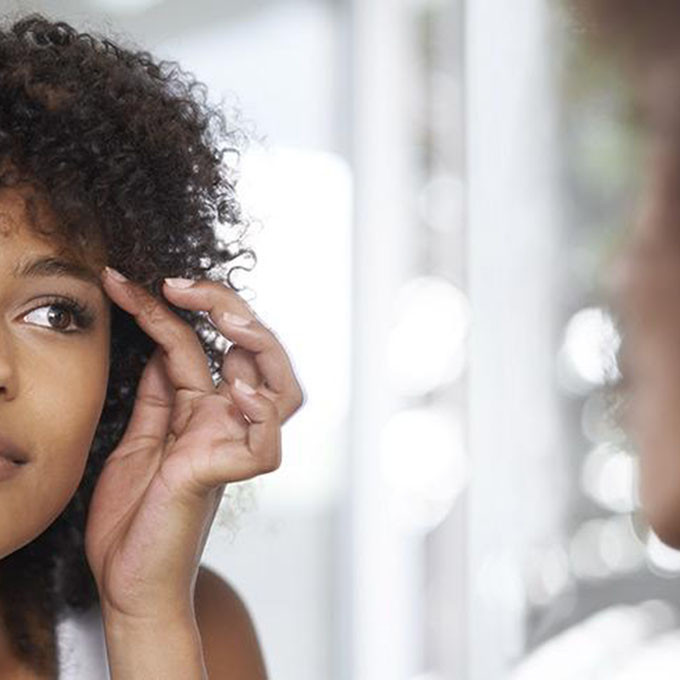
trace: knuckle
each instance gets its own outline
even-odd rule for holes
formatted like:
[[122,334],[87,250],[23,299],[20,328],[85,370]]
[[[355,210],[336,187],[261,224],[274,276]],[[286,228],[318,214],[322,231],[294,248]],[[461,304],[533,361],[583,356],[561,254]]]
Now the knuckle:
[[280,467],[281,463],[281,457],[278,452],[275,456],[271,457],[264,462],[263,468],[265,472],[272,472],[276,470]]
[[168,324],[168,328],[165,334],[167,342],[171,345],[185,345],[187,341],[187,334],[181,326],[177,325],[170,323],[172,324]]
[[189,341],[194,334],[194,329],[185,321],[177,315],[172,312],[160,301],[154,297],[148,296],[141,301],[141,312],[148,320],[153,325],[161,325],[167,327],[167,332],[172,340],[184,342]]
[[140,305],[141,313],[148,318],[150,322],[156,324],[162,322],[164,315],[160,303],[153,297],[149,296],[145,296],[142,300]]
[[265,395],[261,395],[266,401],[266,405],[267,413],[268,417],[272,419],[278,417],[278,410],[276,402]]
[[282,458],[281,433],[280,428],[276,428],[273,433],[274,439],[272,443],[268,448],[267,453],[263,458],[262,464],[265,472],[272,472],[276,470],[281,466]]

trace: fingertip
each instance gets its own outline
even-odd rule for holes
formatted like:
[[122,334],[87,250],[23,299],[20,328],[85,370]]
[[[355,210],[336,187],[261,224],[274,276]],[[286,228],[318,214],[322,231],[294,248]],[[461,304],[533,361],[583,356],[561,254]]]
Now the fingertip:
[[107,280],[113,280],[121,282],[126,282],[129,280],[124,275],[117,270],[109,266],[105,266],[103,270],[104,274],[104,278]]

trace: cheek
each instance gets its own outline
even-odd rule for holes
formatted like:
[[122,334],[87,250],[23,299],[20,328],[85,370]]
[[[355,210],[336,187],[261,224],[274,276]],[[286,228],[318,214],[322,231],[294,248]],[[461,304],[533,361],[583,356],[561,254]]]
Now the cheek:
[[108,378],[108,366],[96,364],[83,364],[80,371],[64,371],[62,378],[57,378],[50,392],[60,397],[48,403],[43,403],[41,413],[50,426],[56,437],[64,443],[59,446],[69,451],[80,451],[89,447],[101,415],[105,397]]
[[641,465],[640,494],[645,515],[658,536],[669,545],[680,546],[680,252],[676,244],[648,241],[638,243],[626,262],[618,303],[619,310],[623,312],[626,353],[624,364],[631,384],[628,397],[630,433],[639,452]]
[[58,469],[55,473],[71,478],[80,478],[101,414],[105,397],[108,378],[108,363],[100,356],[95,355],[91,357],[82,357],[70,363],[66,362],[53,370],[49,385],[43,385],[41,402],[39,408],[41,420],[44,424],[44,433],[36,434],[40,439],[41,456],[46,463],[54,457],[61,461],[61,473]]
[[[81,451],[89,446],[101,414],[108,382],[109,362],[108,347],[99,343],[82,352],[71,352],[60,356],[56,355],[44,369],[35,383],[35,407],[40,413],[40,419],[46,423],[46,429],[53,433],[53,443],[66,451]],[[49,446],[50,442],[41,442]]]
[[89,448],[85,438],[76,436],[58,439],[47,436],[47,424],[39,429],[45,433],[41,440],[40,454],[12,479],[0,482],[0,553],[0,559],[29,543],[46,530],[61,513],[72,498],[82,478]]
[[[34,461],[7,488],[4,498],[0,488],[0,507],[4,502],[7,512],[0,513],[6,517],[14,517],[12,525],[5,526],[0,516],[0,537],[5,545],[0,545],[0,556],[17,549],[44,531],[59,515],[68,504],[79,485],[86,466],[88,456],[104,403],[108,377],[108,363],[102,355],[93,355],[88,362],[82,354],[77,361],[66,360],[52,366],[49,374],[45,374],[32,385],[30,407],[31,414],[30,439],[34,449]],[[21,517],[23,522],[17,522],[16,517]]]

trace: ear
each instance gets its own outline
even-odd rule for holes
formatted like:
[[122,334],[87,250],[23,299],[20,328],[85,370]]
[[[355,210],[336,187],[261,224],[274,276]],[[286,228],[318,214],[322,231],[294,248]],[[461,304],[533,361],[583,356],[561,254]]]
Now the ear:
[[203,647],[204,657],[209,678],[224,680],[268,680],[267,671],[254,624],[247,608],[235,589],[223,578],[215,572],[201,565],[197,577],[194,596],[195,612]]

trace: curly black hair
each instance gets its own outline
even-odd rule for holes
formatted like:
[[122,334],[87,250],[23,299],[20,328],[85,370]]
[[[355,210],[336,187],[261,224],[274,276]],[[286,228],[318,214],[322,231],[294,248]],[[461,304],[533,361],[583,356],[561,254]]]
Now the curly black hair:
[[[237,290],[229,278],[234,269],[252,270],[256,254],[240,242],[248,225],[237,200],[235,167],[228,167],[224,155],[233,153],[238,158],[247,139],[243,129],[229,129],[221,107],[208,105],[206,87],[172,61],[159,61],[137,47],[124,47],[101,35],[79,32],[67,23],[35,13],[4,19],[0,29],[0,187],[31,188],[25,198],[32,229],[72,252],[95,253],[160,299],[164,276],[216,279]],[[0,560],[0,608],[14,655],[40,674],[57,678],[59,665],[54,626],[69,609],[83,611],[98,603],[98,592],[84,552],[84,532],[91,495],[105,460],[122,436],[131,414],[137,383],[155,345],[124,309],[111,305],[110,373],[105,402],[80,485],[64,511],[34,540]],[[196,329],[208,358],[216,385],[224,357],[224,340],[203,314],[164,303]],[[39,205],[48,205],[56,219],[49,227],[37,218]],[[215,229],[217,222],[236,232],[234,240],[224,240]],[[246,255],[251,267],[224,265]]]

